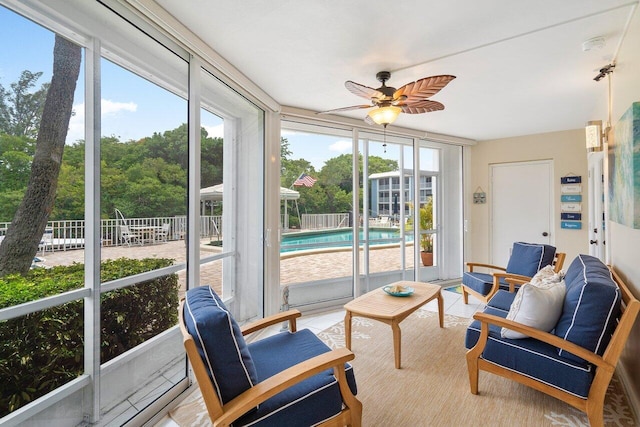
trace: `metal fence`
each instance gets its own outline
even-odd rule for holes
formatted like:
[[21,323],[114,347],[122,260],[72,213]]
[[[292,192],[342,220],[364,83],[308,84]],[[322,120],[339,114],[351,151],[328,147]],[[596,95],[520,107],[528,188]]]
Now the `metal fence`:
[[335,213],[333,214],[302,214],[301,223],[301,229],[315,230],[322,229],[342,228],[350,226],[350,213]]
[[[131,228],[140,227],[149,227],[162,228],[164,224],[169,224],[169,230],[166,234],[166,240],[171,241],[185,239],[187,228],[186,216],[175,216],[171,217],[137,218],[126,218],[123,223],[123,219],[101,219],[101,246],[117,246],[125,244],[122,238],[121,227],[124,225]],[[78,249],[84,248],[85,236],[85,220],[60,220],[58,221],[48,221],[45,233],[48,237],[43,239],[40,250],[48,251]],[[222,222],[222,216],[200,216],[200,238],[221,238]],[[4,235],[10,224],[9,222],[0,222],[0,240]]]

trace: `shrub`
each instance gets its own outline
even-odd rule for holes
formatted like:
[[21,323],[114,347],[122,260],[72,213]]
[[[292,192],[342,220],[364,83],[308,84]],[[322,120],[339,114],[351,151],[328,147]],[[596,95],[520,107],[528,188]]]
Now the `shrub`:
[[289,227],[292,228],[299,228],[300,226],[300,220],[298,217],[294,216],[290,216],[288,217],[289,223]]
[[[0,418],[35,399],[79,376],[84,370],[84,300],[76,300],[61,305],[0,322]],[[176,273],[101,294],[101,335],[100,340],[101,364],[109,361],[177,323],[178,286]],[[12,275],[0,277],[0,309],[84,287],[84,267],[81,263],[70,266],[60,266],[49,269],[33,269],[26,276]],[[146,259],[138,260],[123,258],[101,263],[101,279],[103,283],[118,278],[153,270],[171,265],[173,261],[169,259]]]

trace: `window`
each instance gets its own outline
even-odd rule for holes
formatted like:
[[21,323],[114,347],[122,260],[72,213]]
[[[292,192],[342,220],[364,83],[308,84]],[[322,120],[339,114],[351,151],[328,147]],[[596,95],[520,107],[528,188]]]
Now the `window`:
[[[121,404],[123,396],[135,395],[127,402],[139,408],[154,401],[148,395],[159,395],[171,389],[176,383],[166,378],[185,378],[185,362],[182,350],[174,340],[161,338],[162,334],[176,325],[176,304],[186,288],[184,233],[186,229],[188,157],[187,100],[169,89],[157,75],[152,82],[142,77],[142,64],[134,66],[110,53],[111,60],[101,59],[101,117],[102,137],[100,143],[101,162],[100,181],[102,227],[101,232],[101,246],[102,283],[108,283],[109,291],[103,292],[101,304],[102,330],[101,342],[114,342],[102,351],[101,363],[108,376],[109,387],[103,388],[100,398],[103,410]],[[171,69],[182,69],[182,88],[187,86],[188,64],[158,43],[146,46]],[[132,364],[112,360],[125,354],[136,361]],[[144,342],[154,351],[145,351],[136,347]],[[144,280],[134,280],[135,275],[147,270]],[[131,366],[137,366],[135,375],[131,375]]]
[[[54,56],[55,43],[67,45],[66,52],[78,53],[83,60],[76,75],[70,72],[69,81],[75,82],[70,122],[58,124],[64,128],[70,128],[64,148],[64,160],[59,174],[56,200],[46,225],[26,280],[0,278],[3,314],[0,318],[0,381],[3,391],[0,395],[0,420],[6,416],[58,387],[81,380],[84,372],[83,358],[85,353],[82,343],[84,328],[84,272],[82,267],[67,267],[64,272],[52,268],[51,257],[84,242],[84,169],[82,144],[75,141],[84,137],[84,126],[81,119],[84,100],[83,81],[85,52],[81,46],[0,6],[0,44],[3,54],[0,58],[0,87],[0,144],[0,242],[4,241],[12,227],[21,227],[18,222],[28,225],[23,230],[37,228],[37,224],[17,212],[27,193],[27,187],[36,150],[41,122],[53,123],[50,117],[43,117],[43,107],[51,80],[54,62],[65,62],[70,70],[75,60]],[[39,299],[67,292],[62,302],[48,308],[38,303]],[[40,167],[40,177],[49,182],[55,179],[54,175],[45,176]],[[64,282],[51,286],[58,274],[65,277]],[[29,213],[36,206],[41,209],[45,207],[30,202]],[[12,251],[6,250],[7,258],[13,257]],[[41,210],[29,216],[40,217]],[[77,261],[84,262],[81,255]]]
[[[57,31],[49,31],[0,6],[0,43],[7,54],[0,59],[3,89],[19,77],[22,70],[45,71],[32,88],[37,89],[51,71],[53,44],[56,32],[73,38],[84,54],[75,95],[56,199],[35,264],[43,263],[52,269],[37,269],[44,284],[57,283],[53,293],[62,293],[51,307],[39,292],[28,302],[11,299],[0,315],[2,348],[21,347],[19,356],[0,356],[0,382],[13,385],[16,372],[26,381],[0,403],[0,422],[45,419],[62,410],[71,425],[83,422],[120,423],[136,417],[143,422],[189,386],[181,336],[176,326],[178,297],[190,286],[212,284],[225,298],[238,320],[262,316],[264,194],[264,111],[203,68],[201,61],[137,18],[118,2],[109,2],[110,10],[98,2],[56,2],[54,12],[46,1],[20,5],[20,12],[33,18],[46,17],[46,24]],[[0,191],[0,240],[4,239],[15,208],[22,197],[34,148],[35,134],[17,138],[8,133],[4,121],[0,126],[0,171],[3,181]],[[225,182],[221,205],[208,204],[188,195],[195,181],[213,185]],[[199,249],[220,238],[223,245],[210,251]],[[57,266],[75,263],[63,277]],[[33,329],[19,334],[14,322]],[[26,314],[44,319],[24,323]],[[190,101],[188,88],[201,87]],[[187,115],[192,104],[201,116]],[[11,187],[5,185],[4,176],[12,176]],[[85,82],[89,86],[87,99],[83,99]],[[85,119],[94,127],[84,130]]]

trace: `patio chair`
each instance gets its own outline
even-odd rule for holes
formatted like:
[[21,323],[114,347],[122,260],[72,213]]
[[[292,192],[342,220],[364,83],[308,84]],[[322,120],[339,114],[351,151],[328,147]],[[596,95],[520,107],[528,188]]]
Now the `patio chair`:
[[[132,232],[128,225],[127,220],[119,209],[115,208],[116,223],[118,236],[120,243],[130,246],[132,242],[142,245],[143,243],[143,236],[136,232]],[[120,222],[121,220],[121,224],[117,224]]]
[[[469,271],[463,273],[462,286],[463,302],[468,305],[468,295],[470,294],[485,304],[501,289],[515,291],[514,284],[507,283],[506,278],[514,278],[528,281],[541,269],[548,265],[553,265],[555,272],[559,272],[563,265],[566,254],[557,252],[554,246],[533,243],[515,242],[513,246],[510,258],[507,267],[502,267],[488,264],[471,262],[467,263]],[[476,267],[491,270],[499,270],[498,272],[486,273],[475,271]]]
[[[180,304],[179,321],[184,345],[212,422],[216,426],[288,426],[361,426],[362,405],[354,396],[356,388],[352,367],[347,362],[354,358],[353,353],[344,348],[332,350],[308,329],[297,331],[295,318],[300,317],[300,311],[291,310],[277,314],[240,328],[216,293],[208,285],[188,290]],[[244,336],[270,326],[280,324],[288,320],[290,330],[246,344]]]
[[156,240],[161,241],[166,243],[168,239],[168,236],[170,228],[170,224],[168,223],[164,223],[158,231],[156,231],[155,236]]
[[49,249],[52,253],[54,252],[53,237],[53,229],[51,228],[46,228],[39,244],[39,251],[40,249],[43,256],[45,252]]
[[127,225],[120,225],[118,227],[120,239],[121,243],[131,246],[132,241],[133,242],[141,245],[143,242],[140,235],[131,231]]

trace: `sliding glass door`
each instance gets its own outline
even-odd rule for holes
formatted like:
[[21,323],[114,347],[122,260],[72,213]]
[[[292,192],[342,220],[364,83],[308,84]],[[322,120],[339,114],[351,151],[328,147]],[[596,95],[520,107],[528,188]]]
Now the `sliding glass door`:
[[[441,220],[443,206],[441,186],[442,179],[441,168],[444,147],[418,139],[295,122],[284,121],[282,135],[281,184],[283,189],[296,192],[291,199],[282,201],[280,272],[280,290],[285,306],[308,309],[341,304],[346,299],[398,280],[412,280],[429,281],[441,278],[441,255],[445,246],[461,246],[461,242],[449,242],[441,237]],[[458,189],[462,185],[458,176]]]

